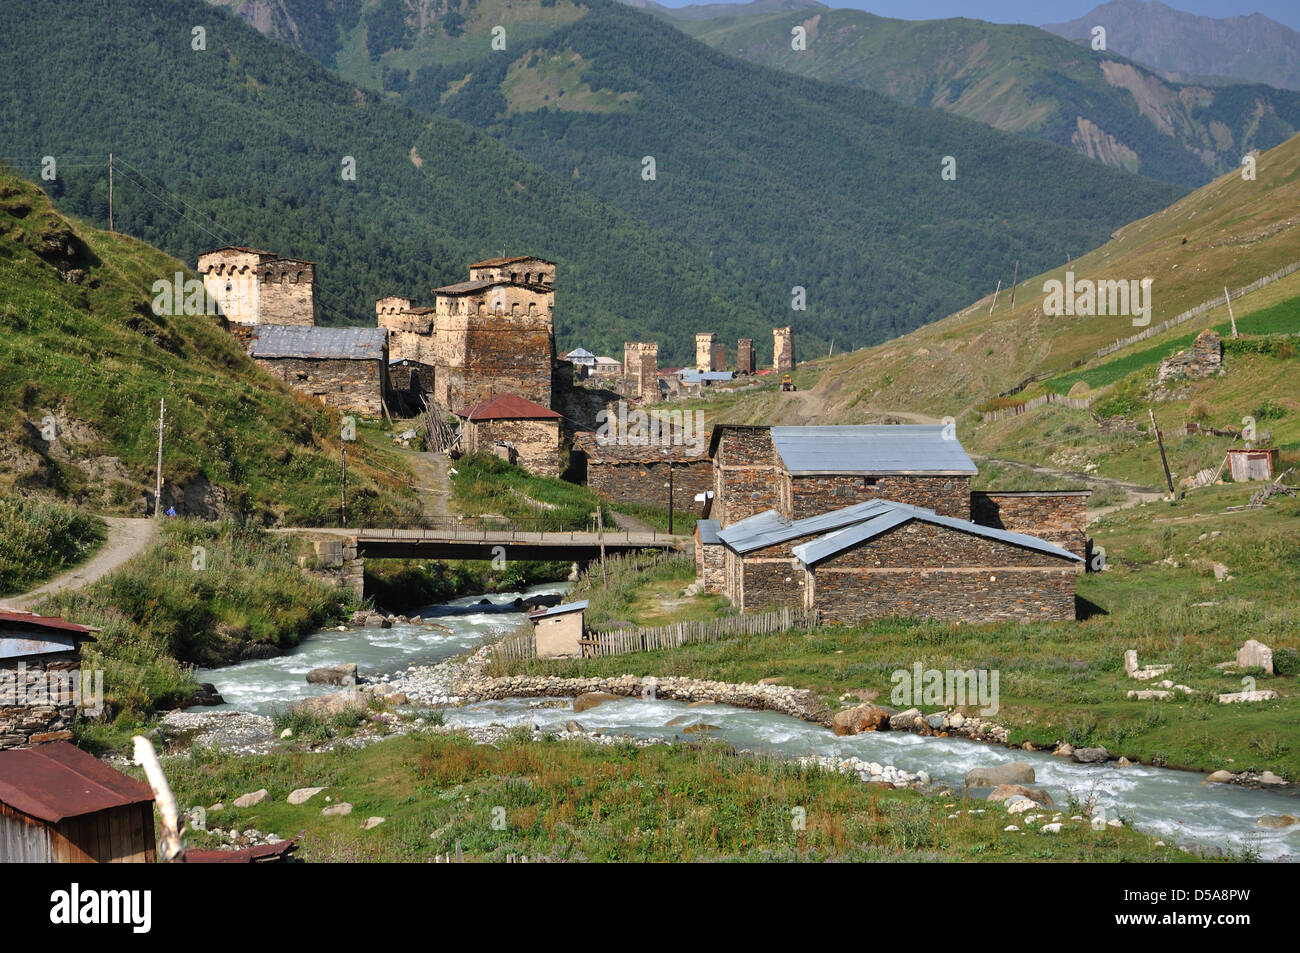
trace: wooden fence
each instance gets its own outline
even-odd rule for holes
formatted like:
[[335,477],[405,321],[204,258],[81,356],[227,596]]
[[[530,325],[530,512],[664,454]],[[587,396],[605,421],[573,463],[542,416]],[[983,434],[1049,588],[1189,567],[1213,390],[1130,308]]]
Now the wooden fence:
[[[784,632],[792,629],[814,627],[817,623],[815,610],[811,612],[802,608],[785,607],[770,612],[677,623],[657,627],[635,628],[627,627],[591,631],[587,637],[597,657],[676,648],[692,643],[719,641],[736,636],[761,635]],[[535,638],[531,632],[503,639],[493,648],[497,661],[508,661],[536,658]]]
[[1073,398],[1048,392],[1050,393],[1037,396],[1019,404],[984,412],[982,416],[983,424],[1025,413],[1047,404],[1060,404],[1074,409],[1085,410],[1091,409],[1091,398]]

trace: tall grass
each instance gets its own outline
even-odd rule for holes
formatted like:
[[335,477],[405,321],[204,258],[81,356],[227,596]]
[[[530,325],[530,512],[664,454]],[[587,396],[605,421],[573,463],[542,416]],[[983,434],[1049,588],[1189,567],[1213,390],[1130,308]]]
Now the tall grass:
[[8,495],[0,497],[0,595],[19,593],[31,588],[86,558],[105,539],[105,525],[102,520],[69,506]]

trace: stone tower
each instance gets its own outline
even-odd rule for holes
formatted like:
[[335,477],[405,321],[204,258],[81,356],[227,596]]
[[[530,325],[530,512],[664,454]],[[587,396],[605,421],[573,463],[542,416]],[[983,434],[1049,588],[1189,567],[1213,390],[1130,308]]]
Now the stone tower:
[[280,257],[272,252],[237,246],[225,246],[200,255],[196,270],[201,275],[207,295],[216,301],[221,312],[232,324],[247,325],[269,324],[307,326],[317,324],[318,309],[314,296],[314,262]]
[[755,357],[752,339],[738,339],[736,371],[737,375],[751,375],[755,373],[756,369]]
[[624,376],[624,391],[644,403],[657,402],[660,395],[659,391],[657,361],[658,342],[625,342]]
[[779,373],[793,371],[795,366],[795,357],[792,327],[774,328],[774,370]]
[[696,333],[696,366],[699,371],[704,372],[712,371],[717,369],[714,365],[716,353],[717,337],[715,332]]

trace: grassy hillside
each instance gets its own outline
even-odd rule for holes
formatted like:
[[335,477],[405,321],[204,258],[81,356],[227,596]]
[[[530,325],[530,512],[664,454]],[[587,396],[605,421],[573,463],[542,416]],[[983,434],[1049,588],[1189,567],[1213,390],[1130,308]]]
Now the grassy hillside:
[[[107,153],[117,155],[116,226],[193,264],[201,250],[232,241],[318,261],[318,294],[325,323],[374,324],[374,299],[392,293],[427,301],[431,287],[464,279],[467,264],[503,250],[537,253],[560,263],[556,316],[558,343],[573,347],[577,328],[588,346],[616,350],[647,326],[676,328],[685,316],[702,310],[760,335],[771,323],[704,257],[665,232],[650,228],[462,124],[413,113],[327,74],[319,65],[199,0],[177,0],[161,5],[142,0],[45,1],[0,7],[0,57],[42,63],[41,75],[14,80],[0,112],[0,152],[35,181],[45,154],[58,159],[58,178],[48,186],[60,205],[103,226],[107,219]],[[191,49],[193,26],[206,29],[206,50]],[[344,178],[344,157],[355,159],[355,179]]]
[[[1300,94],[1259,85],[1206,87],[1175,83],[1114,53],[1098,53],[1031,26],[994,24],[963,18],[922,21],[888,19],[855,9],[816,11],[810,10],[679,23],[679,28],[726,53],[803,76],[870,89],[906,103],[943,109],[999,128],[1054,142],[1107,164],[1190,187],[1236,167],[1246,151],[1273,147],[1300,129]],[[791,31],[798,26],[807,32],[807,48],[791,50]]]
[[[730,348],[740,336],[755,338],[760,361],[768,359],[771,326],[795,319],[810,346],[854,346],[886,339],[948,312],[1019,260],[1036,268],[1099,244],[1134,209],[1154,209],[1175,198],[1176,190],[1090,163],[1063,150],[1004,135],[935,111],[909,108],[864,91],[799,79],[724,56],[688,39],[662,20],[607,0],[588,0],[580,7],[483,0],[465,7],[453,29],[436,1],[412,7],[398,38],[373,48],[365,24],[378,4],[370,3],[334,61],[344,79],[385,93],[419,109],[475,125],[566,181],[683,244],[724,279],[712,294],[685,300],[660,322],[658,305],[640,326],[660,329],[661,363],[685,362],[695,330],[715,330]],[[614,269],[621,284],[634,288],[661,257],[656,245]],[[958,181],[940,179],[944,155],[959,159]],[[806,288],[807,311],[792,311],[792,288]],[[493,29],[504,26],[505,50],[492,50]],[[643,177],[647,155],[655,160],[654,179]]]
[[[11,174],[0,172],[0,439],[0,488],[74,501],[90,507],[129,514],[142,512],[154,489],[159,399],[166,399],[168,411],[164,453],[165,505],[206,516],[237,515],[311,525],[337,522],[339,415],[297,395],[256,367],[212,316],[156,316],[151,308],[153,282],[185,268],[180,262],[132,238],[100,231],[58,213],[40,190]],[[409,490],[394,461],[363,442],[349,460],[357,519],[393,519],[405,511]]]

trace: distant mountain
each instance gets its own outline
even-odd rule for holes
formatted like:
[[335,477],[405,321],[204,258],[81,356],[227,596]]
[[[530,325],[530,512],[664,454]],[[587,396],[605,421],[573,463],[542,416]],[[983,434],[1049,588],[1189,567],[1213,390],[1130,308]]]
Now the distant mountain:
[[1259,13],[1217,19],[1179,11],[1155,0],[1112,0],[1069,22],[1043,25],[1043,29],[1077,42],[1090,41],[1093,27],[1104,26],[1109,50],[1181,79],[1200,82],[1217,76],[1300,91],[1300,33]]
[[[372,46],[369,25],[389,0],[365,5],[357,28],[345,35],[334,61],[341,77],[434,114],[470,123],[599,200],[683,244],[722,275],[719,294],[766,317],[761,331],[712,303],[683,309],[662,325],[647,323],[680,363],[695,331],[715,330],[723,341],[754,336],[761,361],[771,354],[771,326],[794,322],[806,354],[887,339],[946,312],[1015,268],[1045,267],[1102,242],[1136,208],[1154,209],[1174,199],[1181,191],[1098,165],[1060,148],[1007,135],[934,110],[905,107],[868,91],[804,80],[728,57],[690,40],[662,19],[604,0],[522,5],[512,0],[477,0],[449,23],[437,0],[409,6],[397,47],[391,38]],[[659,254],[650,246],[616,274],[629,288],[641,283],[640,269]],[[941,179],[943,157],[957,160],[957,180]],[[493,32],[504,37],[506,51],[492,50]]]
[[[944,109],[1001,129],[1055,142],[1104,163],[1184,186],[1196,186],[1236,166],[1247,151],[1274,147],[1300,129],[1300,93],[1260,85],[1216,87],[1175,83],[1112,52],[1102,54],[1030,26],[994,24],[970,19],[915,21],[882,18],[855,9],[770,14],[678,23],[679,28],[725,53],[808,77],[867,88],[906,103]],[[792,50],[792,29],[803,29],[807,49]]]
[[687,20],[704,20],[726,17],[798,10],[829,9],[816,0],[752,0],[746,3],[727,3],[693,4],[680,7],[668,7],[650,0],[618,0],[628,6],[674,19]]

